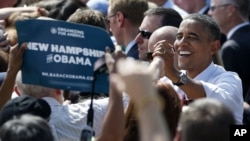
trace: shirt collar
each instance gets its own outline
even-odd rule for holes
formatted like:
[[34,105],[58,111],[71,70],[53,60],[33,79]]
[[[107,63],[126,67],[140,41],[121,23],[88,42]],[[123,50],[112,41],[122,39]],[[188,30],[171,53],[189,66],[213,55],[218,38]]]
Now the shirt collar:
[[131,40],[127,46],[126,46],[125,50],[125,54],[127,54],[131,48],[132,48],[135,43],[135,41],[133,39],[132,42]]
[[203,80],[204,81],[209,80],[209,77],[213,75],[211,74],[214,73],[216,68],[213,62],[211,62],[209,66],[194,78],[194,80]]
[[230,39],[235,32],[240,28],[249,24],[249,22],[244,22],[235,26],[229,31],[227,35],[227,39]]

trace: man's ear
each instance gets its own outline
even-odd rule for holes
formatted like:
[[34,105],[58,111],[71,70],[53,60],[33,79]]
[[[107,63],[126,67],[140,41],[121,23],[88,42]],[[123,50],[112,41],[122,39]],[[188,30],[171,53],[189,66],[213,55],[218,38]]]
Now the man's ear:
[[220,49],[221,45],[219,40],[216,40],[212,42],[211,45],[211,55],[213,55],[217,53]]
[[125,17],[124,13],[120,12],[117,12],[117,22],[121,28],[121,26],[123,26],[125,18]]

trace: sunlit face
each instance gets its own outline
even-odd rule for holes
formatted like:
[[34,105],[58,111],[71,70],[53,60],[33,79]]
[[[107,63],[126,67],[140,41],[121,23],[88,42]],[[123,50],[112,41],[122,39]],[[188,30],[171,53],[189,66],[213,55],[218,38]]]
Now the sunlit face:
[[225,2],[223,1],[225,0],[211,0],[210,5],[210,9],[208,14],[214,19],[219,26],[222,32],[222,33],[227,34],[224,32],[226,32],[225,28],[226,28],[229,22],[230,18],[230,14],[227,10],[231,5],[232,7],[232,5]]
[[[161,22],[162,18],[161,16],[150,15],[152,16],[148,16],[144,17],[144,18],[139,28],[139,30],[144,31],[151,32],[151,33],[157,29],[157,28],[161,26]],[[144,37],[143,37],[141,33],[138,33],[138,34],[135,39],[136,42],[138,46],[139,56],[139,57],[141,60],[145,60],[146,58],[146,54],[148,50],[148,40],[150,39],[148,39]]]
[[210,64],[212,60],[212,56],[214,53],[214,51],[212,51],[212,46],[213,42],[211,41],[209,37],[209,33],[207,33],[203,24],[197,21],[191,20],[192,19],[187,19],[182,22],[178,30],[178,31],[174,45],[177,54],[178,67],[181,69],[187,70],[188,72],[193,74],[195,76],[197,75],[203,70]]
[[112,34],[115,38],[117,43],[120,44],[121,44],[121,37],[119,35],[119,26],[117,22],[117,19],[116,14],[118,13],[115,13],[111,12],[110,6],[108,9],[108,13],[106,18],[107,18],[109,25],[109,29]]

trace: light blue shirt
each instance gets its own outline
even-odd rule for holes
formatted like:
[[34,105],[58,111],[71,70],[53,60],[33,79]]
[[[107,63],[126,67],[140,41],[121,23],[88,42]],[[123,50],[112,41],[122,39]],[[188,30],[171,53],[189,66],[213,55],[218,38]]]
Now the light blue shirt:
[[[243,114],[243,96],[242,83],[237,73],[233,72],[227,71],[222,67],[218,65],[217,65],[212,62],[207,68],[194,78],[194,80],[198,81],[202,84],[206,94],[206,97],[211,98],[217,99],[223,103],[231,110],[234,115],[237,124],[242,124]],[[179,87],[175,86],[174,87],[178,94],[185,94]],[[171,81],[164,78],[164,81],[168,82]]]
[[223,67],[216,65],[213,63],[211,63],[208,68],[207,68],[197,76],[193,79],[201,82],[205,90],[206,94],[206,96],[210,98],[214,98],[224,103],[233,113],[237,124],[242,124],[243,114],[243,92],[241,79],[239,78],[238,74],[234,72],[226,71]]
[[[49,124],[52,130],[55,140],[56,141],[79,141],[82,129],[86,127],[87,123],[87,115],[89,107],[90,101],[91,100],[86,100],[86,101],[74,104],[64,105],[60,104],[56,99],[49,97],[43,97],[44,100],[50,105],[51,109],[51,113],[50,117]],[[98,99],[93,101],[94,118],[93,121],[93,129],[95,132],[95,136],[97,137],[101,135],[103,125],[103,121],[108,108],[109,98],[105,98],[101,99]],[[129,100],[129,97],[125,94],[123,94],[123,107],[126,108],[128,104]]]
[[[43,99],[47,101],[51,108],[51,114],[50,118],[49,123],[52,129],[52,131],[57,141],[79,141],[82,129],[86,126],[87,122],[87,115],[89,107],[90,101],[90,100],[81,103],[65,105],[61,105],[56,99],[49,97],[44,97]],[[97,136],[100,135],[102,128],[102,123],[106,112],[108,107],[108,98],[103,98],[105,99],[94,100],[93,104],[94,114],[93,128]]]

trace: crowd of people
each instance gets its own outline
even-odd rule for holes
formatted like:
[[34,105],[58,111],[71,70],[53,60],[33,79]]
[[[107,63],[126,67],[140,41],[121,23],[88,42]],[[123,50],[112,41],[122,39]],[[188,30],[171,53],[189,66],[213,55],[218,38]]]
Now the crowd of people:
[[[250,0],[244,0],[108,0],[0,0],[0,110],[0,141],[27,141],[31,140],[44,141],[83,141],[87,140],[106,141],[201,141],[230,141],[230,125],[250,125],[250,72],[248,55],[250,54]],[[109,95],[96,94],[96,98],[92,103],[87,93],[22,83],[21,69],[26,48],[28,43],[19,44],[15,22],[27,19],[48,19],[95,26],[105,30],[110,36],[115,47],[114,52],[106,46],[105,61],[109,76]],[[93,123],[88,124],[89,106],[93,106]]]

